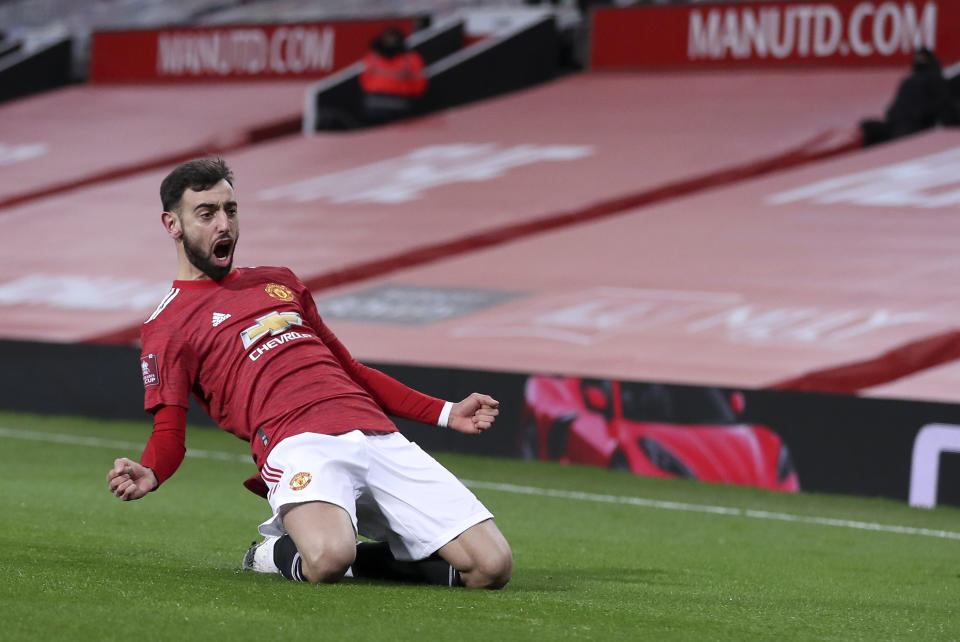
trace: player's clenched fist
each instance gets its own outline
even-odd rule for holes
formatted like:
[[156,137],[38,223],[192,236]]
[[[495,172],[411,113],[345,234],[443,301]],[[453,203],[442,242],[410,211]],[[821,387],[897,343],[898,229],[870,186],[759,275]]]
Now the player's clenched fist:
[[462,401],[454,404],[451,410],[447,425],[455,430],[467,434],[478,434],[490,428],[499,413],[499,402],[488,395],[473,393]]
[[116,496],[125,501],[139,499],[158,486],[156,477],[152,470],[127,458],[115,459],[114,466],[107,474],[107,479],[110,491]]

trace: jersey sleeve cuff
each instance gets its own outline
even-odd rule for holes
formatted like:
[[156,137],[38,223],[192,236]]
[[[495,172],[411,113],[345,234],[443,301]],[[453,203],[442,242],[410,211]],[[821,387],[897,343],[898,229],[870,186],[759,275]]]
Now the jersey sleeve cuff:
[[449,416],[453,406],[453,402],[446,401],[442,409],[439,417],[437,421],[437,426],[442,427],[448,427]]

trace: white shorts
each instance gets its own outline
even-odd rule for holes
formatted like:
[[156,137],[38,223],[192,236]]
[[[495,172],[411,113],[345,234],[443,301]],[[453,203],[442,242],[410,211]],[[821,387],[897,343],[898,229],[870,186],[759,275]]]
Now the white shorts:
[[286,509],[296,504],[314,501],[328,502],[344,508],[350,516],[356,533],[374,540],[388,542],[395,557],[402,560],[416,560],[426,558],[469,528],[493,516],[457,478],[421,449],[398,432],[372,435],[354,431],[336,436],[306,433],[283,439],[270,453],[261,472],[269,491],[267,496],[274,515],[258,527],[262,536],[277,536],[285,533],[282,517]]

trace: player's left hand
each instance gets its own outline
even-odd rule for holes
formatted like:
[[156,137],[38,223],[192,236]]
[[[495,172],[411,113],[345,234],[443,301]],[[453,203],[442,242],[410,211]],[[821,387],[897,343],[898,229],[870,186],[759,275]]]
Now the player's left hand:
[[491,427],[499,413],[499,402],[488,395],[473,393],[462,401],[453,405],[447,422],[448,427],[465,434],[480,434]]

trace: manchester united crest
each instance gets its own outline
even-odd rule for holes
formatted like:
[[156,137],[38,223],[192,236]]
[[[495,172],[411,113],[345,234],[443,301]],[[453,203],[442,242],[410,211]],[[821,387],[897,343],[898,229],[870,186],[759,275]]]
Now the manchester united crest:
[[293,301],[294,297],[291,289],[283,285],[274,283],[270,283],[265,288],[266,293],[271,297],[284,301]]
[[299,472],[294,475],[290,481],[289,485],[292,490],[297,491],[302,490],[308,486],[312,480],[312,475],[307,472]]

